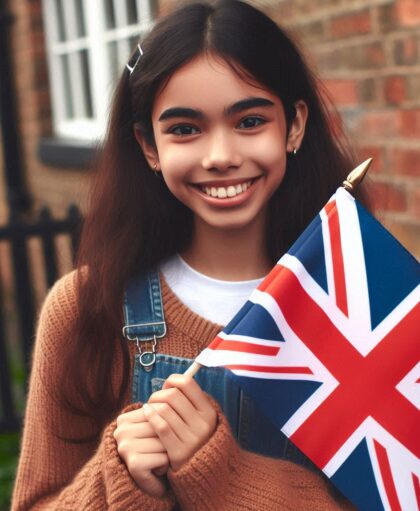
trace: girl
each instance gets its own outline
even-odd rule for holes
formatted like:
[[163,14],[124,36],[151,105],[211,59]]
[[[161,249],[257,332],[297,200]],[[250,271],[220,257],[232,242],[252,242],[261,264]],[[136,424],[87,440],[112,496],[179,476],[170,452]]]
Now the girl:
[[12,509],[218,510],[347,509],[350,504],[335,497],[320,474],[302,466],[302,459],[219,369],[201,369],[196,380],[182,374],[194,358],[232,317],[276,261],[304,229],[354,164],[351,158],[332,130],[316,82],[292,42],[269,18],[244,2],[232,0],[214,4],[193,3],[160,20],[132,57],[117,86],[109,128],[82,236],[78,270],[58,281],[44,304],[38,327],[21,454]]

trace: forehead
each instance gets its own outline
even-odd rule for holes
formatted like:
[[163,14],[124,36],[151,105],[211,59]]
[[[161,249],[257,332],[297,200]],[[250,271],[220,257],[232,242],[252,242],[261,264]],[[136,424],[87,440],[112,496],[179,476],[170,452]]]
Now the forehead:
[[164,109],[179,106],[185,106],[206,111],[222,111],[227,106],[248,97],[255,96],[266,98],[281,106],[279,98],[261,85],[256,82],[252,83],[244,79],[237,73],[220,57],[209,54],[201,54],[175,71],[163,88],[159,91],[155,99],[152,117],[156,119]]

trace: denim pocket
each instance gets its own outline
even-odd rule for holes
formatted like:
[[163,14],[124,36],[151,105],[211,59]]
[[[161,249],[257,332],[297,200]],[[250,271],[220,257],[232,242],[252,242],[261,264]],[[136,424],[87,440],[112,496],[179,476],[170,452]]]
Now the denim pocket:
[[164,378],[160,378],[156,377],[151,379],[151,392],[153,393],[162,389],[165,380]]

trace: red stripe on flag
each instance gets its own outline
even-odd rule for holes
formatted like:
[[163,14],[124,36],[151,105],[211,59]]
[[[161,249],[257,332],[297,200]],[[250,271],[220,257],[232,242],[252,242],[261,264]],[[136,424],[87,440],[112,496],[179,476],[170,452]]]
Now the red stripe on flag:
[[340,310],[348,317],[348,308],[346,290],[343,255],[342,251],[340,227],[338,213],[335,200],[325,206],[325,210],[328,218],[328,222],[330,233],[331,251],[333,266],[334,279],[336,299],[336,303]]
[[413,482],[416,498],[418,509],[420,509],[420,484],[419,477],[415,474],[413,472],[412,476]]
[[280,347],[274,346],[266,346],[249,342],[243,341],[239,341],[227,340],[219,337],[215,337],[217,338],[208,346],[208,349],[217,350],[224,350],[242,352],[255,354],[259,355],[276,356],[280,350]]
[[284,367],[274,366],[265,366],[245,365],[237,364],[235,365],[227,365],[223,367],[232,370],[245,370],[258,372],[275,373],[281,373],[292,374],[296,373],[303,374],[314,374],[309,367],[295,367],[289,366],[291,367],[282,366]]
[[375,440],[373,440],[376,453],[381,473],[389,503],[392,511],[401,511],[402,509],[400,505],[393,479],[388,457],[386,450],[380,443]]
[[[394,388],[407,373],[412,370],[417,361],[413,356],[417,347],[418,318],[420,311],[420,304],[412,309],[384,338],[366,357],[362,356],[341,333],[322,309],[308,295],[295,275],[285,267],[278,265],[277,278],[273,280],[266,290],[275,298],[289,325],[299,338],[329,370],[339,383],[337,387],[299,427],[289,438],[313,461],[322,468],[368,416],[371,416],[410,450],[415,455],[420,456],[420,443],[415,425],[419,425],[419,416],[417,408]],[[340,427],[338,427],[334,417],[340,417]],[[300,314],[303,309],[306,315]]]

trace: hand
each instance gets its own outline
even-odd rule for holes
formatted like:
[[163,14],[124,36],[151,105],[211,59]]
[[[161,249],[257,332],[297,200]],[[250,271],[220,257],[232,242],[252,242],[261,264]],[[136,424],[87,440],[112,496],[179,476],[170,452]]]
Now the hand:
[[166,478],[162,477],[167,471],[169,467],[169,459],[165,448],[146,418],[142,408],[119,415],[117,419],[117,427],[113,434],[117,444],[118,453],[125,463],[130,474],[133,479],[141,489],[150,495],[156,497],[161,497],[165,493],[167,484]]
[[208,397],[192,377],[179,374],[173,374],[164,382],[163,389],[152,394],[147,404],[143,406],[144,414],[166,450],[172,470],[176,471],[200,449],[208,440],[215,430],[217,422],[217,414]]

